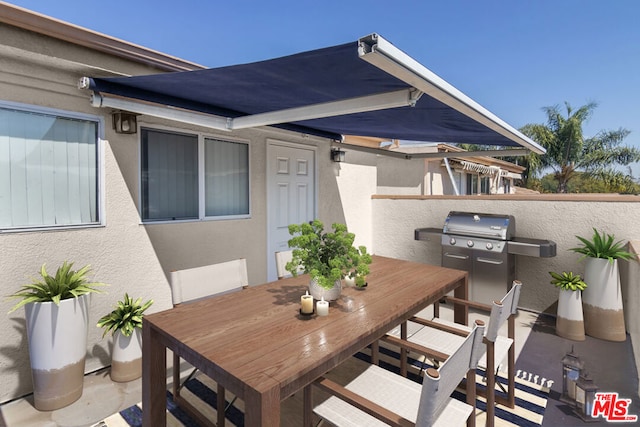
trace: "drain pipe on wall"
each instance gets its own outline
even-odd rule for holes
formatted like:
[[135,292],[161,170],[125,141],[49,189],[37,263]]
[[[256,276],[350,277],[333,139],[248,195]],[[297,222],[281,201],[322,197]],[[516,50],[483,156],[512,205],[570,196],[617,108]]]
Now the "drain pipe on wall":
[[450,178],[456,196],[460,196],[459,191],[452,172],[450,165],[448,161],[448,158],[444,158],[444,162]]

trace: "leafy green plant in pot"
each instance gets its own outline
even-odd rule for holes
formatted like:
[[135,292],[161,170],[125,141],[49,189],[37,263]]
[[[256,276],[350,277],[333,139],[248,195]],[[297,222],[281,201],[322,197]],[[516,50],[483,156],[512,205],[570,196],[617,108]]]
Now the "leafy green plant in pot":
[[110,372],[111,380],[118,382],[125,382],[139,378],[142,373],[142,342],[141,331],[144,312],[153,304],[153,300],[149,300],[143,304],[141,297],[135,300],[125,293],[123,300],[117,302],[116,308],[111,312],[103,316],[97,323],[97,327],[104,328],[103,337],[110,331],[113,337],[112,363]]
[[34,404],[36,409],[49,411],[61,408],[77,400],[82,395],[89,316],[89,298],[92,293],[102,293],[98,288],[106,284],[90,281],[88,276],[91,271],[89,265],[77,270],[72,270],[73,264],[66,261],[57,270],[54,276],[48,274],[45,264],[40,269],[40,278],[31,281],[9,297],[21,299],[10,311],[10,313],[24,306],[34,392]]
[[618,260],[635,260],[637,256],[625,250],[622,241],[617,241],[613,235],[593,229],[594,233],[591,239],[576,236],[582,245],[569,249],[582,255],[581,260],[586,260],[585,266],[584,281],[589,285],[582,294],[585,328],[587,334],[597,338],[614,341],[626,341],[626,334],[618,264]]
[[559,273],[553,272],[549,272],[552,278],[550,283],[560,289],[557,312],[556,323],[556,335],[576,341],[581,341],[585,340],[584,318],[583,317],[581,293],[587,286],[580,276],[571,272],[565,272]]
[[315,299],[335,300],[340,296],[341,288],[340,280],[346,277],[353,278],[356,286],[362,287],[366,285],[366,277],[369,273],[369,266],[372,259],[365,246],[354,247],[355,234],[348,232],[346,225],[337,223],[332,225],[333,232],[325,232],[323,223],[317,219],[309,223],[295,224],[289,225],[289,233],[293,236],[288,242],[289,246],[293,248],[291,261],[284,267],[295,276],[301,272],[310,274],[311,279],[310,290]]

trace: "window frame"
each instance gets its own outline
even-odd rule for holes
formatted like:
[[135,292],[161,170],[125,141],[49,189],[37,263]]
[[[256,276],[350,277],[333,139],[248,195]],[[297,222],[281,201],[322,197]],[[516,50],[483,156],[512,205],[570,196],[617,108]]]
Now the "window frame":
[[[139,151],[138,156],[138,179],[139,189],[138,193],[139,213],[140,223],[144,225],[185,223],[211,221],[222,221],[229,220],[248,219],[252,218],[252,196],[251,145],[249,140],[241,138],[235,138],[224,135],[202,132],[190,129],[178,128],[153,124],[138,123],[140,132],[138,147]],[[143,173],[142,166],[142,156],[143,152],[142,135],[143,129],[153,131],[160,132],[175,133],[185,135],[196,136],[198,147],[197,151],[198,179],[198,218],[155,220],[145,219],[142,215],[143,208],[142,191],[142,177]],[[205,182],[205,144],[207,139],[225,142],[243,144],[247,146],[247,170],[248,192],[248,214],[212,216],[206,216],[206,208],[205,199],[206,195]]]
[[60,225],[50,224],[23,226],[19,226],[4,228],[0,226],[0,233],[32,232],[94,228],[105,227],[106,223],[105,200],[105,170],[104,117],[96,115],[61,109],[4,100],[0,99],[0,108],[21,111],[26,113],[37,114],[59,117],[65,119],[89,121],[97,124],[96,147],[96,190],[97,192],[96,197],[97,221],[80,224],[62,224]]

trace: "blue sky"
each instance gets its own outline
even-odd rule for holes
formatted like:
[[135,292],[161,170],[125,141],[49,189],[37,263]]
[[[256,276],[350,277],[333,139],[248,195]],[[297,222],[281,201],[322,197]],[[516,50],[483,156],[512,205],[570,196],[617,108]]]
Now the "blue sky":
[[[106,2],[67,0],[15,0],[13,4],[96,31],[210,67],[257,61],[352,41],[373,32],[378,33],[454,86],[517,129],[528,123],[543,123],[546,119],[541,107],[568,102],[576,108],[594,100],[599,106],[584,129],[588,137],[600,131],[626,128],[632,132],[625,141],[626,145],[640,146],[640,1],[634,0],[407,0],[358,2],[348,0],[298,1],[194,0],[173,1],[159,0],[111,0]],[[634,165],[633,176],[640,177],[640,165]]]

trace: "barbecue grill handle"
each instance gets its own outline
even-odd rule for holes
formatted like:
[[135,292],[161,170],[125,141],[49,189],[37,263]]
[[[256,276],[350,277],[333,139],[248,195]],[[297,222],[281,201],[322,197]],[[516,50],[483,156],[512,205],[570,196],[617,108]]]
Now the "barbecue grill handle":
[[489,264],[499,265],[503,264],[503,261],[498,259],[491,259],[479,257],[477,259],[478,262],[481,262]]
[[467,255],[459,255],[455,254],[445,253],[445,256],[449,258],[452,258],[465,260],[469,259],[469,256]]

